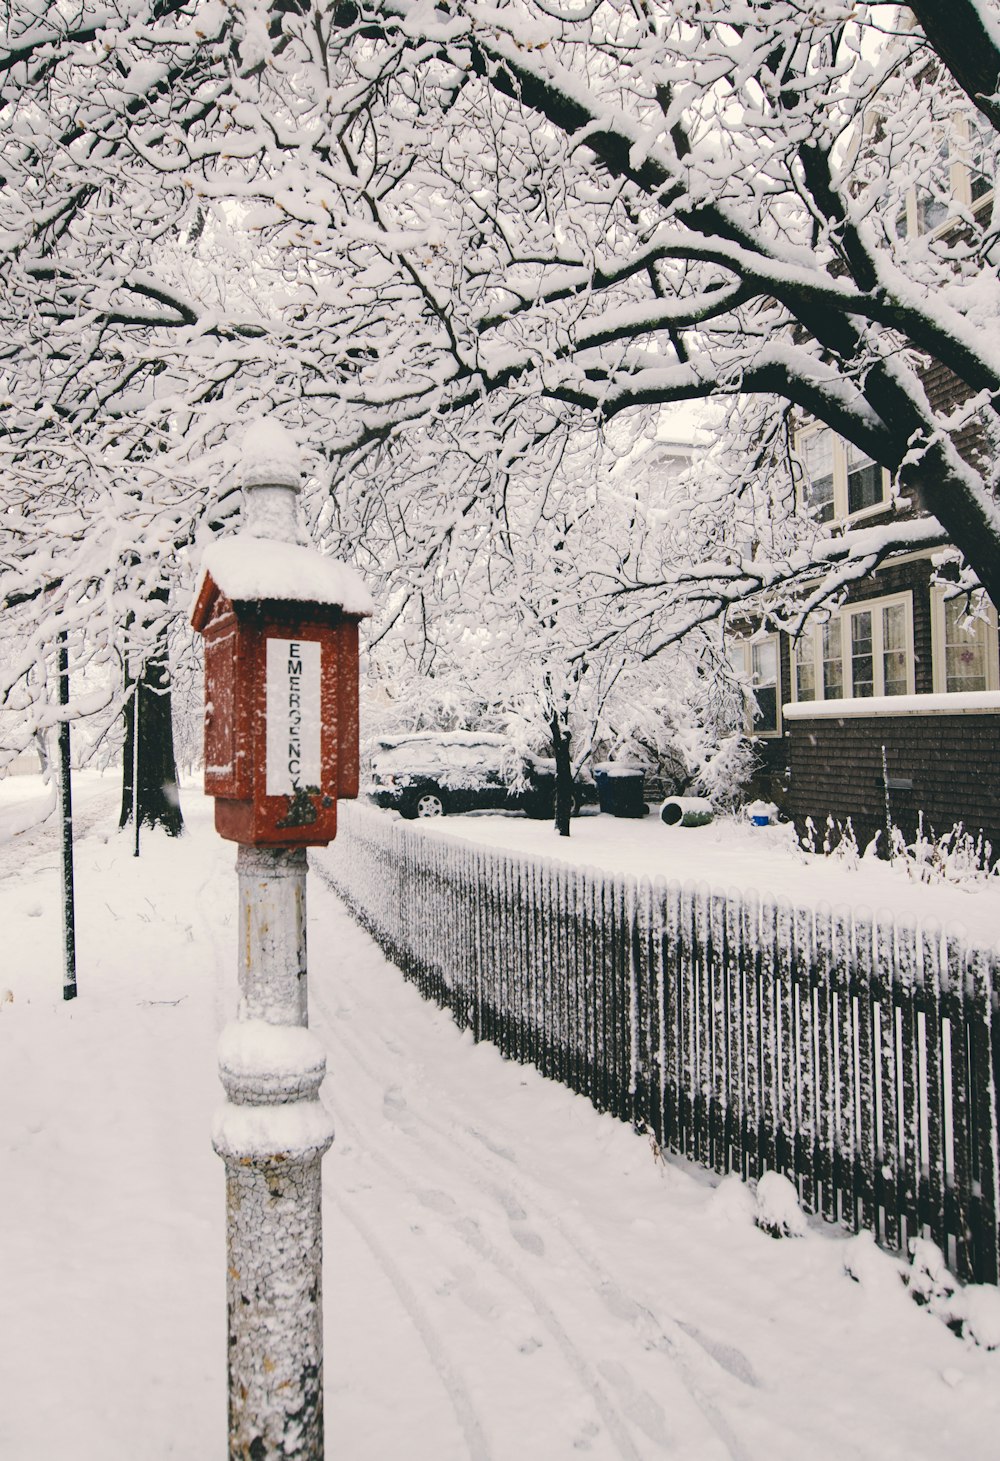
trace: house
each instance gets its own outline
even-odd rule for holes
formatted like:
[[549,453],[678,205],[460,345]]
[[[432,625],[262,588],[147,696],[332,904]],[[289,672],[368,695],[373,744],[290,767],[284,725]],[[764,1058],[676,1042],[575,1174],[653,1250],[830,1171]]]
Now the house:
[[922,816],[925,831],[941,836],[959,822],[1000,849],[1000,669],[996,611],[980,592],[952,594],[931,550],[896,556],[874,575],[851,586],[840,608],[808,622],[800,634],[759,631],[735,643],[753,688],[752,728],[762,761],[758,791],[775,801],[805,836],[808,818],[822,832],[829,817],[845,826],[849,817],[859,844],[865,845],[890,822],[912,841]]
[[[924,831],[940,837],[958,823],[975,836],[981,832],[1000,855],[1000,665],[996,610],[981,591],[960,585],[957,556],[927,548],[895,554],[866,579],[852,583],[837,606],[814,612],[791,632],[772,632],[752,617],[736,626],[730,655],[752,689],[751,726],[762,761],[754,791],[776,801],[804,835],[810,818],[821,839],[828,817],[845,827],[848,817],[860,846],[880,833],[886,846],[890,823],[912,841],[922,820]],[[893,500],[888,473],[821,424],[801,420],[793,440],[799,468],[799,506],[833,533],[923,514],[920,502]],[[976,139],[964,134],[942,149],[942,167],[952,199],[977,212],[992,207],[992,183],[976,165]],[[942,201],[942,188],[932,195],[913,192],[896,222],[897,232],[953,238],[961,227]],[[935,408],[958,404],[957,383],[941,365],[929,361],[922,377]],[[989,449],[972,425],[959,443],[969,457]]]

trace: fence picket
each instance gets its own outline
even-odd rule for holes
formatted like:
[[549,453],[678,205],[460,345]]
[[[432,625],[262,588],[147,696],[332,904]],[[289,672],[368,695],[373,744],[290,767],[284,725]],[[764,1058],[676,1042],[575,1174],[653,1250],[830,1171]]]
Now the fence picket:
[[796,909],[794,917],[795,939],[795,985],[794,989],[796,1040],[796,1138],[795,1165],[800,1195],[810,1212],[818,1208],[815,1167],[817,1118],[816,1113],[816,1058],[812,974],[814,958],[813,943],[813,916],[809,909]]
[[972,1105],[975,1122],[975,1140],[972,1205],[975,1257],[975,1277],[979,1283],[997,1283],[1000,1276],[998,1265],[998,1217],[1000,1213],[1000,1192],[998,1188],[998,1154],[997,1097],[992,1065],[993,985],[988,956],[982,949],[974,949],[971,966],[970,1012],[972,1023],[970,1043],[971,1062],[970,1079],[975,1098]]
[[663,959],[663,1010],[662,1014],[663,1046],[663,1144],[677,1152],[683,1151],[681,1134],[680,1099],[683,1077],[682,1023],[681,1016],[683,997],[680,980],[683,909],[681,888],[677,882],[670,882],[666,893]]
[[901,1114],[898,1138],[899,1166],[898,1188],[900,1212],[905,1231],[900,1235],[903,1247],[920,1232],[921,1144],[920,1077],[920,1045],[917,1000],[918,970],[916,930],[912,922],[899,920],[896,930],[896,975],[894,986],[896,999],[900,1070],[899,1081]]
[[824,903],[816,909],[814,922],[815,958],[813,973],[813,995],[816,1024],[816,1042],[818,1062],[817,1095],[817,1178],[820,1190],[820,1209],[825,1220],[836,1221],[838,1215],[836,1190],[834,1182],[834,1163],[836,1132],[835,1045],[832,980],[833,966],[833,932],[831,911]]
[[876,1187],[876,1172],[878,1137],[875,1006],[873,987],[873,963],[874,931],[871,917],[865,909],[856,917],[854,936],[854,977],[852,982],[855,996],[858,1033],[858,1082],[857,1115],[859,1126],[859,1193],[862,1225],[869,1231],[879,1233],[879,1208]]
[[668,892],[663,883],[658,880],[651,892],[651,923],[650,936],[652,969],[650,995],[651,1046],[654,1065],[650,1103],[651,1111],[650,1120],[657,1144],[661,1148],[668,1145],[669,1141],[664,1125],[666,1085],[666,978],[666,917]]
[[694,998],[695,1042],[694,1046],[695,1082],[693,1113],[695,1142],[694,1153],[696,1160],[706,1166],[711,1166],[710,1103],[712,1080],[712,956],[708,889],[701,884],[694,895],[694,920],[696,947],[693,988]]
[[779,1123],[777,1087],[778,1070],[776,990],[776,911],[773,897],[762,898],[760,910],[760,981],[759,1006],[760,1028],[760,1094],[761,1098],[760,1119],[761,1143],[760,1160],[761,1170],[773,1170],[776,1165],[775,1139]]
[[836,1038],[835,1050],[836,1120],[833,1180],[839,1199],[841,1221],[853,1231],[858,1231],[858,1152],[856,1106],[859,1079],[856,1058],[854,1006],[851,984],[851,933],[849,912],[839,907],[833,917],[832,981]]
[[924,1094],[926,1129],[926,1151],[922,1158],[923,1169],[921,1223],[929,1227],[932,1240],[945,1252],[947,1245],[946,1193],[947,1189],[944,1075],[943,1067],[942,974],[942,944],[940,928],[935,924],[922,929],[921,940],[922,977],[919,992],[924,1021]]
[[652,967],[650,943],[651,935],[651,890],[648,880],[644,878],[636,886],[632,949],[632,977],[635,1068],[633,1074],[633,1125],[640,1131],[652,1131],[653,1048],[651,979]]
[[711,1071],[709,1105],[709,1163],[714,1170],[723,1174],[729,1170],[726,1125],[728,1086],[728,1057],[729,1051],[726,928],[727,899],[720,891],[712,891],[709,918],[711,960],[710,965]]
[[956,1263],[960,1270],[974,1267],[970,1218],[972,1167],[970,1148],[969,1070],[966,1007],[966,951],[957,936],[949,935],[947,942],[947,982],[943,992],[944,1013],[948,1021],[948,1039],[945,1048],[950,1067],[952,1135],[952,1164],[949,1191]]
[[745,1007],[742,903],[738,895],[731,891],[726,896],[726,940],[730,1001],[728,1036],[729,1040],[728,1064],[729,1082],[727,1105],[727,1140],[731,1170],[746,1175],[745,1154],[746,1103],[744,1072],[745,1064],[743,1013]]
[[694,1106],[697,1084],[697,992],[696,967],[697,953],[693,893],[691,886],[684,886],[681,895],[681,916],[678,934],[678,993],[677,1010],[680,1063],[678,1090],[678,1150],[685,1155],[694,1155]]
[[787,1175],[794,1175],[794,1149],[796,1126],[796,1094],[793,918],[791,908],[784,899],[776,904],[776,945],[775,1012],[777,1051],[777,1076],[779,1091],[779,1103],[774,1146],[776,1168]]
[[899,1137],[899,1095],[894,967],[894,926],[883,914],[875,920],[873,943],[873,986],[877,1001],[878,1027],[877,1095],[880,1130],[875,1187],[879,1193],[884,1235],[889,1246],[899,1247],[900,1229],[898,1202]]

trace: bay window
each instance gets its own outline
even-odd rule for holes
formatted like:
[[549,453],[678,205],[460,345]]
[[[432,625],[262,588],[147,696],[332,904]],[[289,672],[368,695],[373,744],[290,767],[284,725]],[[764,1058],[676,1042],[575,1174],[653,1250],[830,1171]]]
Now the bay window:
[[908,593],[845,606],[839,613],[820,624],[807,627],[794,646],[796,700],[801,701],[892,696],[913,693],[913,662],[912,596]]
[[947,590],[941,585],[933,590],[932,611],[934,687],[937,692],[955,693],[998,689],[997,617],[994,608],[981,589],[947,597]]

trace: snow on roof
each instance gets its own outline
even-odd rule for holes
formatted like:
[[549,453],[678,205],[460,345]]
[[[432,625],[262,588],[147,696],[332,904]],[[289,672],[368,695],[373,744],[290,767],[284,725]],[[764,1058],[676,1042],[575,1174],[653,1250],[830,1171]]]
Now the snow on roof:
[[859,697],[788,703],[783,706],[782,713],[785,720],[803,720],[817,718],[832,718],[839,719],[869,716],[906,716],[940,714],[966,714],[990,712],[1000,712],[1000,691],[978,691],[872,697]]
[[244,437],[242,483],[244,487],[259,485],[281,485],[300,489],[302,471],[300,450],[296,441],[284,426],[271,418],[255,421],[247,430]]
[[377,737],[375,743],[380,749],[389,750],[420,743],[467,747],[488,746],[507,746],[510,738],[495,732],[454,730],[455,731],[433,731],[402,733]]
[[275,600],[337,605],[350,615],[368,616],[374,612],[374,603],[359,574],[347,564],[322,554],[315,548],[239,533],[210,544],[203,557],[203,572],[195,597],[197,603],[207,571],[221,592],[232,601]]

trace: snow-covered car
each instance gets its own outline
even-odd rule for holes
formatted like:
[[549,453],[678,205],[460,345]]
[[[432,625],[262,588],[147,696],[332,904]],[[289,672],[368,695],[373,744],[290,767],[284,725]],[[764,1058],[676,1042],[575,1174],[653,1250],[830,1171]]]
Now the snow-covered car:
[[382,737],[376,742],[371,761],[371,782],[366,792],[379,807],[398,810],[404,818],[429,817],[473,810],[522,810],[530,817],[545,818],[554,814],[555,762],[518,751],[504,735],[485,732],[452,731],[416,733]]

